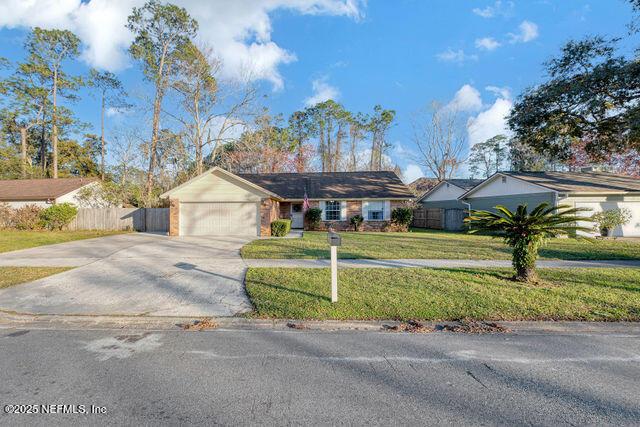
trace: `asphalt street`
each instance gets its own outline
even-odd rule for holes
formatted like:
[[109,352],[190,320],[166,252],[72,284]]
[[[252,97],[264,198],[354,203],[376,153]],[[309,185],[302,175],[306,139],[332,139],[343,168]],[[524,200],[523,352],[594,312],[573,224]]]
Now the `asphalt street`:
[[[640,336],[632,333],[508,334],[478,335],[446,333],[416,334],[386,332],[241,330],[181,331],[1,329],[0,334],[0,380],[1,425],[91,425],[114,424],[145,425],[292,425],[356,424],[366,425],[637,425],[640,421]],[[99,407],[98,414],[5,414],[6,405],[79,405]]]

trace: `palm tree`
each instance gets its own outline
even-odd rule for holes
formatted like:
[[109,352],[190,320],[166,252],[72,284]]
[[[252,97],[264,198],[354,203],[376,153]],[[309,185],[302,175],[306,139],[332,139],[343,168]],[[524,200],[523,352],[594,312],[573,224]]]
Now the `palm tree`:
[[527,205],[521,205],[513,212],[501,205],[495,206],[496,212],[471,210],[465,221],[471,228],[468,232],[475,233],[482,231],[487,231],[498,237],[502,237],[508,245],[513,248],[512,263],[516,273],[514,280],[527,282],[536,280],[535,264],[538,257],[538,251],[548,238],[566,235],[579,231],[592,232],[591,228],[576,225],[580,221],[593,221],[588,217],[582,217],[577,214],[590,210],[583,208],[572,208],[566,205],[552,206],[548,203],[542,203],[529,213],[527,211]]

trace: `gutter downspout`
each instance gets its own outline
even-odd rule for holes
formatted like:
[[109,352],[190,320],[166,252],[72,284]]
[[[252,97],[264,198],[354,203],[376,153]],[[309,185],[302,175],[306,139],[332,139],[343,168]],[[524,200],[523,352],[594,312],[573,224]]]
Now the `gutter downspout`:
[[[468,215],[470,215],[471,209],[471,204],[468,202],[461,200],[460,200],[463,204],[467,205]],[[469,222],[469,229],[471,229],[471,225]]]

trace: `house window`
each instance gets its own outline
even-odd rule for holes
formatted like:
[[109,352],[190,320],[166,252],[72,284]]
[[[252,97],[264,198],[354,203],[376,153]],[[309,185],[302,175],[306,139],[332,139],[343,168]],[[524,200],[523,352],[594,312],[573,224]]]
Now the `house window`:
[[339,221],[341,218],[341,205],[340,201],[326,201],[325,204],[325,219],[328,221]]
[[384,201],[373,201],[368,203],[367,220],[372,221],[382,221],[384,218]]

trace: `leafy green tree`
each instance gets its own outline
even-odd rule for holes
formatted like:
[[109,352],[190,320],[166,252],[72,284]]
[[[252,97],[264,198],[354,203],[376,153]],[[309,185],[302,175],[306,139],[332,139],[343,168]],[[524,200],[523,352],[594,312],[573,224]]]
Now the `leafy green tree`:
[[308,168],[308,158],[306,148],[312,132],[312,125],[310,122],[310,113],[306,110],[293,112],[288,121],[288,126],[291,139],[296,151],[295,168],[296,172],[305,172]]
[[[627,55],[617,53],[620,39],[594,36],[576,41],[569,41],[562,49],[560,55],[545,64],[549,80],[541,85],[526,90],[516,101],[508,119],[509,125],[518,140],[540,153],[563,160],[571,157],[571,149],[577,143],[583,143],[585,152],[595,161],[601,161],[615,153],[622,155],[628,151],[640,149],[640,105],[637,101],[640,97],[640,61]],[[640,11],[640,5],[637,0],[630,0],[634,12]]]
[[67,30],[48,30],[36,27],[28,37],[25,45],[28,55],[27,62],[20,64],[19,69],[24,75],[35,75],[43,82],[48,82],[51,92],[52,101],[51,122],[52,178],[58,178],[58,96],[72,100],[76,98],[75,92],[82,83],[82,78],[67,75],[63,68],[64,63],[68,60],[73,59],[79,54],[80,39],[74,34]]
[[27,169],[31,167],[32,163],[29,153],[31,131],[37,126],[42,124],[45,101],[50,91],[45,87],[38,83],[32,74],[26,74],[18,71],[8,78],[5,82],[5,86],[8,102],[1,114],[4,126],[7,131],[13,133],[19,133],[20,137],[20,175],[23,179],[27,177]]
[[342,148],[342,144],[345,137],[350,115],[350,113],[340,104],[332,100],[329,100],[319,103],[307,109],[306,113],[309,120],[307,129],[309,133],[318,138],[318,153],[320,157],[321,170],[330,172],[339,170],[341,166]]
[[65,176],[100,176],[100,169],[98,164],[98,160],[100,153],[100,139],[97,135],[87,134],[83,142],[79,143],[73,139],[60,139],[59,143],[60,159],[60,175]]
[[145,77],[156,86],[153,107],[152,133],[149,150],[149,163],[146,182],[146,193],[151,194],[153,187],[153,178],[156,166],[156,151],[158,143],[160,118],[163,99],[169,84],[170,77],[176,74],[180,56],[191,46],[191,39],[196,35],[198,28],[198,23],[190,17],[185,9],[172,4],[163,4],[154,0],[150,0],[141,8],[134,8],[128,19],[127,28],[133,33],[135,37],[129,49],[132,57],[141,63]]
[[105,178],[105,113],[107,108],[122,109],[130,106],[126,101],[127,95],[121,82],[116,75],[110,72],[91,69],[89,74],[88,85],[96,90],[100,99],[101,107],[100,117],[101,123],[100,143],[101,149],[100,174],[103,182]]
[[506,145],[507,137],[503,135],[497,135],[483,142],[475,144],[471,149],[469,159],[470,171],[472,176],[481,175],[487,178],[500,170],[507,156],[507,149]]
[[576,225],[580,221],[591,222],[591,218],[577,215],[580,213],[588,211],[588,209],[565,206],[551,206],[547,203],[541,203],[529,213],[526,205],[520,205],[514,213],[501,204],[495,207],[496,212],[477,210],[472,210],[464,222],[469,226],[469,233],[488,232],[498,237],[502,237],[507,244],[513,248],[512,263],[515,270],[515,280],[528,282],[536,280],[535,266],[539,249],[548,238],[572,234],[578,231],[590,232],[592,228]]
[[361,113],[351,114],[349,122],[349,155],[346,169],[349,171],[356,171],[358,168],[358,161],[357,154],[360,143],[364,138],[371,120],[368,115]]
[[384,109],[379,105],[374,106],[374,112],[370,120],[368,129],[371,135],[371,147],[370,170],[384,170],[384,156],[391,146],[387,139],[387,135],[395,119],[396,111]]

